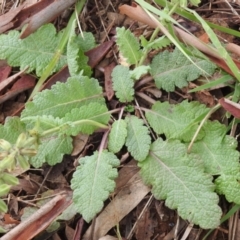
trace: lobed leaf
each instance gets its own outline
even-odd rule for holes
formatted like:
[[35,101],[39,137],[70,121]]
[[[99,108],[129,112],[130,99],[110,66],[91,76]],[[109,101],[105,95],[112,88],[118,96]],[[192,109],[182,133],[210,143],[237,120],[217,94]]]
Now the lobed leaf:
[[81,48],[84,51],[82,52],[86,52],[90,50],[95,47],[96,47],[96,44],[95,39],[92,33],[90,32],[82,32],[82,33],[78,35],[78,39],[77,40],[78,44]]
[[110,192],[114,191],[115,183],[114,179],[117,177],[117,171],[115,167],[119,166],[119,161],[116,156],[112,153],[105,151],[101,152],[95,152],[93,156],[88,156],[79,160],[80,164],[77,168],[73,175],[71,182],[71,187],[73,190],[73,200],[77,210],[81,213],[84,219],[89,223],[103,207],[103,203],[108,197]]
[[135,70],[130,71],[131,78],[135,80],[139,80],[141,77],[142,76],[148,73],[150,69],[150,66],[146,66],[142,65],[143,66],[139,66],[135,68],[133,69]]
[[171,41],[165,36],[160,37],[151,42],[149,42],[145,39],[143,35],[141,37],[140,35],[141,44],[143,47],[149,50],[152,50],[161,49],[165,47],[166,47],[171,44]]
[[151,74],[155,80],[156,86],[170,92],[175,90],[175,86],[181,88],[187,86],[189,81],[192,81],[196,79],[201,75],[205,76],[213,74],[216,68],[214,64],[207,60],[195,57],[192,57],[192,61],[197,65],[195,65],[191,62],[182,54],[177,47],[173,52],[165,51],[160,53],[154,57],[151,66]]
[[24,121],[28,121],[33,120],[34,122],[38,115],[39,116],[47,115],[51,115],[56,118],[57,117],[62,118],[70,111],[74,108],[78,108],[82,106],[91,102],[98,102],[104,104],[106,103],[102,95],[102,90],[97,80],[83,76],[76,77],[69,77],[66,83],[57,83],[49,90],[45,90],[39,93],[34,97],[32,102],[27,102],[25,109],[22,113],[21,118]]
[[141,57],[142,53],[140,50],[140,45],[137,38],[132,34],[128,28],[127,30],[123,27],[121,28],[116,28],[117,36],[116,42],[119,48],[119,50],[126,59],[129,64],[137,64]]
[[[92,103],[87,104],[79,108],[72,109],[70,113],[67,113],[65,117],[63,118],[63,122],[66,123],[72,124],[74,126],[71,128],[67,128],[66,130],[66,134],[76,136],[79,132],[87,134],[92,134],[95,130],[100,128],[98,124],[98,123],[106,125],[110,119],[110,115],[107,108],[104,104],[101,104],[96,102],[92,102]],[[94,120],[95,124],[93,122]]]
[[[27,66],[29,72],[36,70],[36,75],[41,76],[49,63],[52,59],[55,53],[63,32],[57,34],[54,25],[50,24],[47,24],[38,29],[37,31],[26,38],[21,40],[19,37],[20,33],[14,30],[9,32],[8,34],[0,34],[0,59],[6,59],[9,65],[14,66],[20,66],[21,70],[25,69]],[[55,72],[65,65],[67,60],[65,55],[61,55],[58,62],[55,67],[54,70]]]
[[111,75],[112,77],[113,84],[113,88],[116,93],[116,95],[118,98],[120,102],[130,102],[133,100],[134,90],[133,85],[134,87],[134,82],[131,78],[130,72],[128,67],[117,65],[113,70]]
[[64,135],[63,134],[58,136],[55,135],[49,136],[43,139],[41,139],[41,142],[36,155],[30,159],[30,163],[36,168],[42,167],[41,166],[45,163],[47,163],[52,166],[62,161],[63,155],[66,154],[70,154],[72,150],[72,139],[70,136]]
[[226,127],[218,122],[212,122],[208,121],[203,127],[205,131],[205,136],[201,140],[194,143],[191,152],[197,154],[201,158],[204,163],[205,168],[205,172],[214,175],[218,176],[215,182],[217,190],[220,194],[224,194],[226,198],[229,202],[235,202],[236,204],[240,204],[240,183],[239,185],[240,178],[240,174],[239,153],[236,149],[237,145],[237,141],[233,137],[226,135],[227,129]]
[[123,146],[124,145],[127,134],[127,125],[125,121],[121,119],[116,121],[112,124],[112,127],[109,135],[108,148],[111,152],[116,153],[120,151],[120,150]]
[[144,122],[140,119],[135,116],[127,116],[125,120],[127,124],[127,132],[126,145],[128,149],[128,150],[135,159],[135,160],[139,161],[143,161],[147,156],[150,148],[151,140],[147,126],[143,126]]
[[15,143],[18,137],[21,133],[26,132],[26,127],[24,123],[20,121],[19,117],[7,117],[4,125],[1,125],[0,123],[0,139],[3,139],[13,144]]
[[[167,102],[157,102],[153,105],[151,110],[146,110],[146,117],[150,125],[154,130],[158,134],[165,134],[168,139],[173,138],[181,140],[186,142],[190,142],[198,126],[198,124],[201,119],[201,117],[207,114],[208,110],[205,106],[197,102],[190,102],[184,101],[180,104],[172,105]],[[201,131],[196,139],[201,139],[204,135],[204,131]]]
[[[84,45],[84,42],[80,40],[80,39],[75,33],[75,25],[77,24],[73,24],[69,38],[67,46],[67,56],[68,68],[71,76],[75,76],[79,75],[83,70],[83,75],[88,76],[90,77],[92,73],[91,67],[88,64],[88,58],[84,53],[84,48],[81,46]],[[79,42],[83,43],[81,44],[83,45],[79,45]]]
[[159,139],[152,144],[148,157],[143,161],[138,164],[141,169],[140,173],[145,183],[152,186],[152,192],[157,199],[164,199],[167,206],[173,209],[177,209],[180,216],[184,219],[186,219],[195,224],[197,224],[204,229],[215,228],[220,224],[221,210],[218,204],[219,200],[217,194],[213,192],[215,187],[212,181],[212,177],[204,172],[204,168],[198,158],[193,154],[188,155],[186,146],[177,140],[162,141],[164,140]]

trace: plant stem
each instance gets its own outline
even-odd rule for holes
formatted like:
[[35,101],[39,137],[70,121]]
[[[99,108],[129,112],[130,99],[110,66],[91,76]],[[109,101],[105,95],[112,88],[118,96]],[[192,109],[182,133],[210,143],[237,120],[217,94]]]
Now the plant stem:
[[28,100],[28,101],[32,99],[35,94],[41,89],[41,87],[43,84],[52,73],[54,68],[59,60],[61,58],[60,57],[64,51],[66,45],[68,41],[69,36],[71,29],[73,23],[74,25],[74,22],[76,18],[76,13],[79,14],[82,10],[87,0],[78,0],[75,7],[76,11],[73,12],[66,28],[65,29],[56,51],[52,59],[45,70],[43,74],[38,81],[31,95]]
[[61,131],[61,129],[65,128],[65,129],[69,127],[72,127],[72,125],[79,126],[77,125],[87,124],[98,127],[99,128],[108,129],[108,126],[92,120],[86,119],[82,120],[76,121],[72,123],[71,122],[71,126],[67,124],[62,125],[43,132],[40,137],[44,137],[49,135],[53,133],[55,133]]

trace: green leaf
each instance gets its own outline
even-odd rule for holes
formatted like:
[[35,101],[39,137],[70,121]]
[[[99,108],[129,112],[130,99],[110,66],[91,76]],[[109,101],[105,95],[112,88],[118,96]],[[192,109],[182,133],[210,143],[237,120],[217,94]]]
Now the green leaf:
[[171,42],[167,37],[163,36],[158,38],[151,42],[149,42],[145,39],[143,35],[141,36],[140,37],[141,41],[141,45],[147,49],[150,50],[162,49],[162,48],[166,47],[171,44]]
[[75,33],[75,24],[73,24],[67,46],[67,59],[69,71],[71,76],[75,76],[79,75],[81,71],[83,71],[83,75],[87,76],[91,76],[92,72],[92,71],[89,65],[88,64],[88,57],[84,54],[84,50],[81,45],[79,45],[80,40],[78,36]]
[[190,0],[190,2],[193,6],[197,6],[202,2],[199,0]]
[[152,186],[152,192],[156,198],[166,200],[165,203],[169,208],[177,209],[180,216],[184,219],[186,219],[195,224],[198,224],[202,228],[206,229],[211,228],[215,228],[220,224],[221,210],[218,204],[219,200],[217,194],[213,192],[215,187],[212,181],[212,177],[204,172],[204,168],[203,165],[194,154],[188,155],[186,146],[177,140],[162,141],[164,140],[159,139],[153,143],[151,147],[150,152],[146,160],[139,163],[141,170],[140,172],[145,183]]
[[[1,199],[0,200],[0,212],[3,213],[4,211],[4,213],[8,211],[8,208],[5,202]],[[6,230],[2,228],[0,228],[0,232],[2,233],[6,232]]]
[[[41,134],[45,131],[54,128],[59,127],[64,124],[63,120],[57,117],[55,119],[53,116],[49,115],[44,115],[42,116],[37,116],[32,119],[30,120],[32,121],[28,121],[27,127],[30,129],[35,127],[36,130],[38,130],[38,134],[40,135]],[[37,125],[37,129],[36,128]]]
[[[47,24],[38,29],[35,33],[31,34],[30,36],[22,40],[19,37],[20,33],[14,30],[9,32],[8,34],[0,34],[0,59],[6,59],[11,66],[20,66],[21,70],[22,70],[28,67],[27,71],[30,72],[36,70],[36,75],[41,76],[49,63],[52,59],[55,53],[57,47],[63,33],[61,32],[57,34],[55,27],[51,24]],[[57,64],[54,69],[54,72],[58,70],[66,64],[66,55],[61,55]]]
[[97,80],[83,76],[82,76],[68,78],[67,83],[57,83],[49,90],[45,90],[39,93],[34,97],[33,101],[26,104],[26,107],[21,116],[22,120],[27,121],[31,120],[31,118],[34,122],[37,116],[50,115],[56,118],[57,117],[61,118],[65,116],[71,109],[80,107],[91,102],[95,102],[104,103],[105,101],[102,95],[102,90]]
[[82,52],[86,52],[90,50],[95,47],[96,47],[95,39],[92,33],[90,32],[83,32],[79,34],[78,37],[77,41],[79,46],[81,46],[81,49],[84,51]]
[[[151,73],[155,81],[157,87],[165,90],[169,92],[175,90],[175,86],[181,88],[187,86],[189,81],[192,81],[196,79],[201,75],[205,76],[206,74],[211,75],[214,73],[216,66],[212,63],[204,59],[192,57],[193,62],[197,64],[195,65],[191,62],[176,48],[173,52],[166,51],[162,52],[155,56],[151,64]],[[204,70],[205,72],[201,71]]]
[[[107,124],[110,119],[110,115],[107,108],[104,104],[101,104],[96,102],[92,102],[92,103],[87,104],[79,108],[72,109],[71,113],[67,113],[65,117],[63,118],[63,122],[71,124],[71,123],[75,125],[70,129],[66,129],[66,134],[75,136],[76,135],[80,132],[87,134],[92,134],[95,130],[100,128],[98,124],[98,123],[103,124]],[[96,122],[95,126],[92,121]]]
[[117,171],[115,167],[119,166],[119,161],[116,156],[112,153],[106,151],[100,152],[95,152],[93,156],[88,156],[80,159],[80,166],[78,166],[73,176],[71,183],[71,187],[73,190],[73,200],[77,210],[81,213],[85,221],[90,222],[103,207],[103,203],[108,197],[110,192],[114,191],[115,183],[114,179],[117,177]]
[[0,197],[7,195],[11,187],[10,185],[3,183],[1,183],[0,186]]
[[126,58],[128,63],[131,64],[137,64],[141,57],[142,53],[140,50],[140,45],[137,38],[135,38],[133,34],[132,34],[128,28],[127,30],[124,27],[120,28],[116,28],[117,36],[116,42],[122,55]]
[[18,137],[22,132],[26,132],[26,128],[24,123],[20,121],[21,120],[17,117],[7,117],[4,125],[0,125],[0,139],[4,139],[4,140],[8,141],[13,144],[15,143]]
[[203,127],[204,132],[205,130],[205,135],[201,141],[195,142],[192,147],[191,152],[199,155],[204,163],[206,172],[219,177],[215,181],[216,187],[217,185],[217,190],[220,194],[224,194],[229,202],[235,202],[236,204],[240,204],[240,182],[240,174],[239,153],[236,149],[237,145],[237,141],[233,137],[226,135],[227,129],[226,127],[218,122],[212,122],[208,121]]
[[108,148],[111,152],[116,153],[120,151],[120,150],[123,146],[124,145],[127,134],[127,125],[125,121],[121,119],[116,121],[112,124],[112,127],[109,135]]
[[[209,111],[204,105],[197,102],[190,102],[184,101],[181,103],[176,105],[172,105],[167,102],[157,102],[153,105],[151,110],[146,111],[146,117],[150,125],[154,130],[158,134],[165,134],[167,138],[177,138],[186,142],[190,142],[192,138],[197,129],[199,121],[203,119],[200,118],[205,115]],[[201,131],[196,139],[201,139],[204,135],[204,131]]]
[[43,163],[47,163],[52,166],[62,161],[63,155],[66,154],[70,154],[72,150],[72,138],[68,136],[64,135],[61,135],[57,136],[53,135],[47,137],[43,139],[41,139],[41,143],[38,149],[38,151],[36,155],[30,159],[31,164],[36,168],[42,167]]
[[133,100],[134,90],[133,85],[134,87],[134,82],[131,78],[130,72],[128,67],[117,65],[113,70],[111,75],[112,77],[113,84],[113,88],[116,93],[116,95],[118,98],[120,102],[130,102]]
[[127,145],[129,151],[134,158],[138,161],[143,161],[147,156],[150,148],[151,140],[147,126],[143,126],[144,122],[140,119],[135,116],[127,116],[125,120],[127,124],[127,130],[126,147]]
[[136,80],[140,79],[142,75],[144,75],[148,73],[150,69],[150,66],[146,66],[142,65],[143,66],[139,66],[135,68],[133,69],[135,70],[130,71],[131,78],[135,80]]

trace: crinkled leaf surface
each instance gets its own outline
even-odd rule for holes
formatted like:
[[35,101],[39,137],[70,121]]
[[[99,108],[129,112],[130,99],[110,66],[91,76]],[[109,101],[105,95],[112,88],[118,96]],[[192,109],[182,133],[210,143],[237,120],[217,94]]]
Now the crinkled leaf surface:
[[44,139],[42,139],[41,143],[38,149],[38,151],[36,155],[30,159],[30,163],[36,168],[42,167],[43,163],[47,163],[52,166],[62,161],[63,155],[66,154],[70,154],[72,150],[72,138],[69,136],[65,135],[61,134],[63,135],[55,136],[55,135],[47,137]]
[[[146,117],[150,125],[154,130],[158,134],[165,134],[167,138],[177,138],[187,142],[191,140],[198,126],[199,119],[202,115],[206,114],[209,110],[203,105],[196,102],[190,102],[184,101],[176,105],[172,105],[167,102],[157,102],[153,105],[151,110],[146,111]],[[197,139],[201,139],[204,135],[204,131],[201,131]]]
[[217,186],[217,191],[222,194],[224,194],[229,202],[234,202],[240,205],[240,184],[239,182],[240,178],[240,174],[239,153],[236,149],[237,145],[237,141],[233,137],[226,135],[227,129],[225,126],[216,121],[214,122],[208,122],[202,127],[205,132],[205,136],[201,140],[194,143],[191,150],[192,153],[198,154],[204,163],[205,167],[205,172],[209,173],[213,175],[219,175],[215,182]]
[[[51,24],[47,24],[38,29],[36,32],[32,34],[28,37],[22,40],[19,37],[20,33],[14,30],[9,32],[8,34],[0,34],[0,59],[6,59],[11,66],[20,66],[21,70],[27,67],[29,72],[36,70],[36,75],[41,76],[47,66],[53,57],[56,51],[57,46],[61,38],[62,32],[57,34],[55,27]],[[54,69],[55,72],[65,65],[67,60],[65,55],[61,55],[57,64]]]
[[137,64],[141,57],[142,53],[140,49],[140,45],[137,38],[132,34],[128,28],[127,30],[124,27],[120,28],[116,28],[117,36],[116,42],[119,48],[119,50],[126,59],[129,64]]
[[214,191],[214,185],[212,182],[212,177],[204,172],[204,167],[195,155],[193,154],[188,155],[186,146],[177,140],[162,141],[164,140],[159,139],[152,144],[152,145],[148,156],[145,161],[140,162],[139,165],[141,169],[140,173],[145,183],[152,186],[152,192],[157,199],[164,199],[167,206],[173,209],[177,209],[179,214],[183,219],[187,219],[191,222],[205,229],[211,228],[215,228],[219,225],[221,216],[221,210],[218,204],[219,199],[217,195]]
[[147,74],[149,72],[150,68],[151,67],[147,66],[141,65],[143,66],[139,66],[135,68],[133,69],[135,70],[130,71],[131,77],[132,78],[135,80],[139,80],[143,74],[144,75]]
[[68,79],[66,83],[58,83],[53,86],[50,90],[45,90],[39,93],[34,97],[33,101],[26,104],[26,108],[22,113],[21,118],[26,121],[32,120],[33,118],[34,122],[37,116],[48,115],[52,115],[53,117],[57,117],[62,118],[70,111],[74,108],[78,108],[82,106],[91,102],[97,102],[105,104],[105,101],[102,95],[102,90],[97,80],[83,76],[77,77],[72,77]]
[[107,124],[110,118],[110,114],[108,112],[106,105],[95,102],[94,102],[87,104],[77,109],[76,108],[74,109],[63,118],[63,122],[71,124],[71,121],[74,125],[72,128],[66,129],[66,134],[70,134],[74,136],[78,134],[80,132],[87,134],[92,134],[95,130],[101,128],[96,124],[98,123],[103,124]]
[[21,120],[17,117],[11,117],[7,118],[4,125],[1,125],[0,123],[0,139],[4,139],[9,142],[13,144],[15,143],[18,137],[21,133],[26,132],[26,128],[24,123],[20,121]]
[[176,48],[173,52],[166,51],[162,52],[155,56],[151,64],[151,73],[155,81],[157,87],[163,89],[167,91],[174,91],[176,87],[183,88],[181,87],[187,86],[188,82],[197,79],[201,75],[205,76],[206,74],[211,75],[214,73],[216,66],[211,62],[201,58],[191,57],[196,64],[195,65],[191,62]]
[[96,45],[95,39],[92,33],[90,32],[83,32],[78,35],[78,41],[77,39],[78,44],[81,48],[83,51],[84,52],[88,51],[95,47]]
[[120,102],[131,102],[133,99],[134,92],[133,85],[134,87],[134,82],[130,74],[129,68],[124,66],[118,65],[113,69],[111,76],[112,76],[113,86],[113,88],[116,93],[116,95],[118,98]]
[[95,151],[94,155],[85,157],[80,160],[80,166],[78,166],[73,176],[71,183],[71,187],[73,190],[73,200],[76,207],[77,211],[81,213],[84,219],[89,223],[103,207],[103,203],[108,197],[110,192],[114,191],[115,183],[114,179],[117,177],[117,170],[115,167],[119,166],[119,161],[115,155],[110,152],[104,151],[100,153]]
[[116,153],[120,151],[120,150],[123,146],[124,145],[127,134],[127,125],[125,121],[121,119],[120,119],[116,121],[112,124],[112,127],[109,135],[108,148],[111,152]]
[[229,203],[230,202],[233,202],[237,204],[240,204],[240,193],[239,195],[240,189],[240,177],[239,166],[234,172],[226,173],[222,174],[216,179],[214,183],[216,184],[216,191],[220,194],[224,194]]
[[[71,76],[75,76],[79,75],[81,71],[83,71],[83,75],[87,76],[91,76],[92,72],[92,71],[89,65],[88,64],[88,57],[84,54],[84,50],[80,44],[79,46],[79,41],[80,41],[79,37],[75,34],[75,24],[73,24],[67,46],[67,56],[68,68]],[[82,40],[81,43],[83,44]]]
[[144,124],[143,120],[138,118],[135,116],[127,116],[125,120],[127,124],[127,132],[126,145],[129,151],[134,158],[138,161],[143,161],[146,157],[148,154],[150,148],[151,140],[148,129],[147,127],[142,124]]

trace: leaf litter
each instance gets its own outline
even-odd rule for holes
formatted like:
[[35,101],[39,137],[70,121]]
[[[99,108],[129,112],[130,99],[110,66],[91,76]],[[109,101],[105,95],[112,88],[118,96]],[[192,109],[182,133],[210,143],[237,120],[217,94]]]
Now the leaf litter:
[[[143,97],[134,99],[134,84],[143,75],[148,74],[148,70],[144,69],[138,77],[132,78],[130,72],[127,78],[123,77],[119,82],[115,79],[127,70],[119,66],[110,67],[113,71],[112,77],[113,89],[108,89],[108,105],[114,110],[120,105],[133,100],[137,101],[136,105],[146,109],[136,108],[134,117],[118,118],[120,122],[124,121],[124,125],[128,124],[128,131],[130,135],[126,137],[125,126],[121,126],[123,135],[120,144],[117,140],[116,135],[114,140],[110,139],[110,149],[115,149],[118,158],[128,152],[139,161],[138,165],[141,169],[139,174],[137,165],[129,165],[129,159],[125,159],[116,182],[117,186],[114,191],[114,181],[109,182],[106,196],[99,203],[98,195],[92,198],[92,207],[82,207],[81,213],[87,222],[91,220],[101,208],[102,204],[111,191],[110,199],[105,202],[103,210],[88,227],[87,231],[78,232],[70,222],[65,231],[78,233],[78,239],[99,239],[107,234],[114,236],[119,235],[128,239],[157,239],[169,239],[176,237],[176,233],[180,233],[180,229],[184,231],[184,226],[188,224],[187,220],[192,221],[204,228],[212,228],[217,227],[221,216],[221,211],[218,205],[218,195],[211,190],[216,187],[216,192],[225,195],[227,199],[221,198],[221,207],[228,204],[226,200],[239,204],[239,155],[236,150],[237,142],[232,137],[224,135],[230,130],[220,123],[207,121],[201,129],[191,150],[191,155],[186,155],[188,144],[197,130],[200,122],[209,110],[195,101],[189,103],[183,99],[196,100],[194,94],[190,94],[185,90],[189,85],[189,81],[193,81],[201,75],[201,71],[184,58],[175,48],[171,53],[167,50],[158,52],[162,45],[165,49],[169,42],[157,42],[150,45],[142,38],[140,42],[137,36],[144,34],[139,23],[134,23],[125,33],[123,28],[117,31],[122,31],[125,37],[116,42],[120,49],[132,41],[131,34],[136,36],[132,44],[136,50],[131,51],[131,43],[125,55],[132,51],[129,64],[138,64],[141,60],[143,46],[154,50],[151,74],[157,87],[170,93],[163,92],[159,97],[162,103],[149,92],[145,97],[144,86],[155,86],[151,80],[140,87],[135,94]],[[41,167],[43,162],[53,165],[57,163],[61,165],[60,175],[64,178],[63,182],[68,188],[74,171],[72,188],[81,189],[81,185],[76,175],[88,172],[84,180],[91,184],[91,170],[98,166],[97,162],[105,160],[109,157],[98,157],[97,153],[102,135],[101,131],[95,133],[88,138],[88,144],[84,143],[79,152],[80,156],[80,166],[74,166],[68,156],[64,157],[64,161],[60,163],[65,153],[70,154],[72,150],[70,136],[56,136],[45,139],[45,156],[37,156],[40,161],[32,159],[32,164],[36,167]],[[95,120],[105,125],[109,120],[109,116],[100,116],[107,110],[94,103],[96,99],[102,102],[102,96],[94,96],[93,101],[89,98],[90,103],[77,114],[78,110],[74,109],[63,118],[59,119],[52,119],[46,116],[52,113],[40,104],[36,106],[41,98],[42,103],[60,110],[56,116],[64,116],[67,109],[62,106],[53,106],[58,104],[60,99],[53,96],[53,105],[46,103],[50,93],[43,92],[36,97],[32,103],[28,103],[22,114],[23,119],[37,119],[45,131],[50,126],[60,126],[69,122],[76,115],[77,119],[92,118],[87,112],[99,112],[99,119]],[[112,22],[116,23],[116,14],[112,20],[108,12],[117,10],[118,4],[108,1],[98,4],[90,1],[88,5],[89,16],[82,18],[84,30],[91,31],[95,34],[95,39],[99,42],[108,37],[108,33],[112,34]],[[94,49],[83,49],[82,56],[87,55],[92,69],[101,73],[99,79],[101,87],[103,87],[104,75],[113,58],[117,53],[116,49],[110,50],[113,45],[113,41],[109,40]],[[33,85],[19,80],[14,84],[6,87],[2,96],[3,110],[9,105],[19,101],[24,105]],[[199,67],[207,73],[207,81],[211,81],[211,76],[218,65],[232,75],[236,74],[227,67],[224,59],[209,48],[200,44],[194,38],[195,47],[208,55],[216,65],[201,59],[202,63],[194,60]],[[29,72],[36,70],[36,75],[41,76],[41,62],[35,62],[32,66],[32,60],[24,64],[26,49],[15,58],[9,60],[9,65],[23,68],[30,65]],[[107,165],[102,165],[103,169],[96,169],[103,172],[102,177],[104,182],[114,179],[117,165],[117,161],[113,164],[114,157],[111,153],[103,152],[110,157]],[[39,198],[44,197],[45,188],[57,189],[62,187],[51,181],[46,173],[38,173],[44,177],[43,183],[37,180],[40,185],[41,192],[37,192]],[[69,85],[69,92],[58,84],[52,88],[64,99],[64,94],[71,95],[71,100],[76,100],[81,103],[81,97],[74,95],[77,85]],[[21,222],[21,212],[17,210],[21,208],[26,209],[32,197],[28,196],[17,203],[18,207],[12,216]],[[222,106],[234,116],[238,116],[238,106],[227,100],[220,100]],[[223,224],[221,229],[217,229],[211,239],[226,239],[228,234],[226,232],[227,226]],[[6,128],[10,127],[10,133],[13,126],[21,132],[27,129],[16,120],[6,120]],[[94,128],[83,128],[79,126],[69,132],[74,136],[80,131],[88,133],[94,132]],[[95,86],[90,91],[98,91],[98,84],[92,79],[84,79],[84,86]],[[175,71],[166,77],[161,75],[165,65],[170,64]],[[78,75],[79,71],[76,67],[79,62],[71,61],[70,75]],[[54,79],[50,86],[60,79],[65,82],[69,75],[68,71]],[[159,138],[150,145],[150,137],[155,138],[150,127],[158,134],[168,139]],[[13,137],[3,130],[1,137],[13,142],[18,136]],[[185,42],[190,42],[190,37],[177,28],[177,32]],[[49,146],[61,149],[61,144],[65,145],[62,152],[59,156],[53,152]],[[54,70],[57,74],[61,73],[60,68],[67,63],[63,55],[63,61]],[[18,41],[19,34],[14,31],[8,35],[13,41]],[[185,232],[191,240],[194,235],[193,230],[190,225]],[[147,200],[151,199],[150,188],[145,185],[153,186],[153,193],[156,199],[152,198],[151,202],[145,206]],[[76,48],[77,37],[73,35],[73,40],[69,53]],[[86,160],[93,161],[93,165],[85,165],[89,170],[81,172]],[[182,180],[183,186],[179,186],[171,175],[172,174]],[[21,7],[5,21],[9,21],[22,11]],[[46,26],[36,32],[41,37],[47,36],[44,30]],[[175,187],[179,196],[174,195],[175,190],[167,191],[168,184]],[[151,109],[147,100],[149,96],[156,102]],[[93,187],[82,191],[76,198],[83,197]],[[110,61],[102,68],[99,63],[104,58]],[[119,23],[119,27],[128,27],[128,21]],[[27,174],[28,181],[34,180],[30,170]],[[157,207],[159,203],[158,199],[162,199],[167,201],[161,201],[163,211]],[[180,201],[183,195],[188,196],[188,202]],[[49,53],[54,52],[54,48],[50,42],[44,45],[53,48]],[[52,210],[42,218],[50,216],[54,218]],[[8,43],[7,35],[3,35],[3,42]],[[97,20],[95,12],[103,11]],[[147,22],[153,27],[155,23],[147,18]],[[182,170],[175,162],[182,161]],[[139,14],[144,23],[146,18],[143,14]],[[101,190],[101,186],[97,187],[92,194],[97,194],[97,189]],[[85,212],[92,208],[91,217]],[[63,239],[63,235],[59,232],[54,234]],[[207,172],[214,176],[214,180],[209,176],[205,177]],[[121,177],[124,170],[128,173],[126,177]],[[156,180],[166,175],[167,176],[155,184]],[[106,81],[112,81],[109,72]],[[68,143],[67,151],[65,143],[63,139],[67,139]],[[63,126],[61,133],[68,134]],[[139,146],[132,145],[131,141],[135,143],[139,141]],[[75,218],[74,222],[80,224],[79,218]],[[37,231],[33,229],[31,233],[34,237]],[[170,210],[167,206],[174,209],[178,208],[177,212]],[[28,228],[21,228],[22,233],[26,232]],[[121,71],[113,76],[118,67]],[[20,49],[25,44],[18,43]],[[7,99],[16,97],[12,102]],[[10,194],[16,194],[17,188]],[[58,218],[66,221],[70,218]],[[26,186],[24,191],[30,193]],[[38,205],[37,198],[33,203]],[[188,65],[194,69],[189,71]],[[157,170],[161,164],[163,169]],[[70,234],[65,233],[69,240]],[[11,46],[6,44],[6,50]],[[84,96],[90,96],[88,91]],[[177,101],[183,103],[174,105]],[[200,196],[194,194],[201,195],[202,199],[199,203]],[[96,205],[101,207],[96,211]],[[6,53],[12,55],[17,52]],[[141,126],[147,122],[148,126]],[[212,200],[216,204],[209,204]],[[77,210],[73,210],[73,217]],[[205,218],[201,217],[204,211]],[[120,8],[122,12],[125,5]],[[83,89],[78,92],[80,96]],[[221,89],[217,92],[223,94]],[[115,89],[116,99],[113,95]],[[1,56],[6,59],[6,54]],[[178,79],[173,77],[178,74]],[[157,65],[161,61],[163,65]],[[2,116],[3,122],[6,116]],[[221,121],[220,116],[216,120]],[[200,227],[199,233],[203,232]],[[130,107],[128,111],[133,111]],[[76,158],[75,164],[78,165]],[[95,155],[91,155],[95,151]]]

